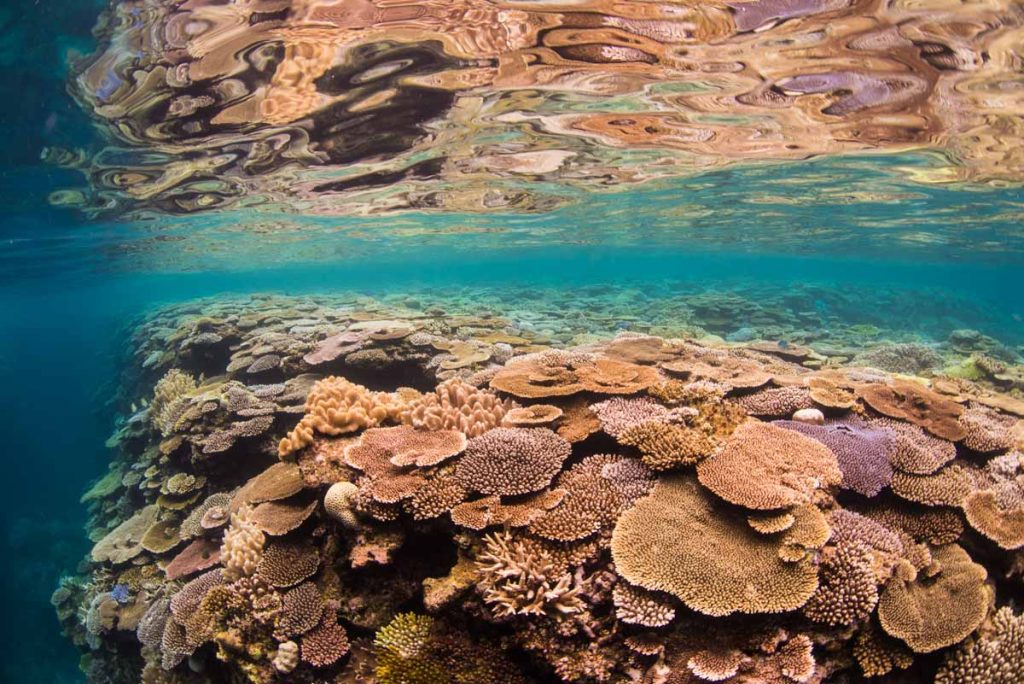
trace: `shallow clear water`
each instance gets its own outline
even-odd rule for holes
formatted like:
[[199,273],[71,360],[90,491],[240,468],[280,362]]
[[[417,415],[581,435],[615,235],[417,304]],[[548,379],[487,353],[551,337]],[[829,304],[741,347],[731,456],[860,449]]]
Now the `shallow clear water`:
[[[666,330],[684,322],[726,339],[752,327],[765,336],[847,350],[886,341],[944,345],[954,330],[971,329],[996,339],[1019,364],[1024,348],[1024,169],[1021,165],[1020,7],[998,2],[958,21],[989,21],[995,35],[921,53],[943,56],[942,69],[904,64],[906,83],[881,95],[870,85],[801,82],[806,56],[776,69],[762,53],[767,43],[715,50],[691,45],[690,60],[738,60],[735,50],[752,50],[747,72],[773,73],[790,108],[727,99],[746,87],[722,75],[687,79],[685,65],[636,57],[642,68],[565,49],[560,58],[585,62],[559,86],[528,70],[497,79],[486,74],[503,38],[484,29],[472,59],[472,41],[443,49],[433,42],[444,23],[419,29],[353,24],[346,29],[368,45],[384,44],[391,29],[420,47],[406,55],[389,43],[393,61],[421,64],[405,81],[388,80],[397,94],[378,115],[394,125],[358,124],[353,139],[368,138],[346,152],[333,125],[355,120],[353,113],[313,125],[313,142],[281,144],[263,167],[246,171],[241,160],[290,128],[270,114],[243,131],[212,122],[217,111],[163,118],[143,107],[110,113],[123,63],[105,75],[65,64],[67,50],[89,53],[96,43],[87,30],[103,3],[75,0],[58,6],[18,0],[0,10],[4,131],[0,231],[0,413],[5,437],[0,536],[3,540],[4,642],[19,645],[0,661],[0,681],[80,681],[77,651],[62,639],[48,599],[60,576],[72,573],[89,547],[78,497],[111,458],[104,442],[128,410],[118,388],[128,370],[132,325],[159,308],[192,300],[263,293],[328,295],[349,292],[519,317],[546,331],[575,326],[574,333]],[[169,2],[113,3],[137,18],[101,35],[101,54],[151,60],[134,29],[159,24]],[[952,7],[929,14],[905,3],[924,44],[942,45]],[[816,40],[821,27],[808,22],[764,31],[764,38]],[[84,149],[73,169],[38,161],[43,148]],[[692,303],[708,297],[734,296],[735,309],[710,318]],[[455,77],[465,68],[466,85],[444,85],[440,102],[415,79]],[[184,159],[190,171],[150,192],[131,190],[173,174],[167,168]],[[607,119],[650,110],[658,121],[614,127]],[[846,113],[820,114],[824,103],[852,98]],[[565,163],[518,155],[553,151],[569,154]],[[873,57],[901,63],[899,48],[882,46]],[[255,23],[246,51],[283,39],[259,37]],[[520,3],[509,12],[544,12],[551,3]],[[847,58],[823,39],[839,73]],[[347,188],[321,189],[357,176],[365,179]],[[202,136],[178,123],[203,120]],[[247,88],[265,83],[265,75],[246,75]],[[984,66],[956,63],[984,53]],[[309,161],[318,144],[334,152]],[[891,75],[892,64],[876,64],[876,72]],[[358,97],[380,97],[383,85]],[[853,20],[832,32],[854,31]]]

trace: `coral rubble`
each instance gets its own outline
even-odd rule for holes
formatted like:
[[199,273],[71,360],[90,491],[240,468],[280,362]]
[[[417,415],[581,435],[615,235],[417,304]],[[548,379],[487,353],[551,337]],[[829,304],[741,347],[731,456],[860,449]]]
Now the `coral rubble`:
[[1024,545],[1024,476],[1019,401],[985,383],[936,375],[924,379],[863,366],[875,355],[826,364],[809,348],[627,334],[574,346],[538,337],[499,317],[411,311],[374,305],[339,307],[269,298],[157,313],[139,328],[131,412],[111,442],[119,452],[108,473],[86,493],[94,545],[78,577],[66,578],[53,595],[54,607],[92,682],[580,683],[838,682],[873,676],[898,681],[1020,681],[1020,578]]

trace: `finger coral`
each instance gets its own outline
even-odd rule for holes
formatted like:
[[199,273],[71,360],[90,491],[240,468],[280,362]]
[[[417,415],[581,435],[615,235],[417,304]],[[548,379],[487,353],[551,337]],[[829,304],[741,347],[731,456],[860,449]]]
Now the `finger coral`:
[[281,442],[278,449],[279,455],[283,458],[312,443],[314,433],[329,435],[339,435],[378,425],[387,420],[396,420],[406,407],[404,402],[397,396],[382,392],[373,392],[362,386],[339,377],[332,376],[317,382],[307,397],[305,406],[306,412],[298,424]]
[[230,524],[224,535],[220,553],[224,568],[224,577],[230,581],[254,574],[262,557],[265,535],[251,519],[252,509],[245,506],[232,515]]
[[491,392],[474,387],[458,379],[442,382],[434,391],[409,402],[400,414],[401,421],[420,429],[432,431],[455,430],[468,437],[476,437],[501,424],[512,405],[511,401],[501,399]]

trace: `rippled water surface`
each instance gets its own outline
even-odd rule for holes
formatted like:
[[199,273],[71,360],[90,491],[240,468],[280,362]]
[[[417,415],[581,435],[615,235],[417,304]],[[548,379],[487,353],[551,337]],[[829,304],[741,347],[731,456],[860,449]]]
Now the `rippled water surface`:
[[0,177],[0,368],[5,464],[0,515],[5,643],[18,645],[0,663],[2,681],[82,681],[76,649],[62,639],[48,599],[59,578],[72,572],[89,547],[79,495],[111,458],[103,443],[128,411],[121,382],[131,369],[129,337],[139,320],[161,307],[266,293],[369,296],[396,305],[504,316],[567,344],[622,331],[793,341],[848,359],[881,343],[917,343],[964,357],[965,330],[1011,367],[1024,355],[1024,12],[1018,1],[894,0],[608,1],[392,0],[68,0],[58,3],[11,0],[0,7],[0,120],[4,121]]

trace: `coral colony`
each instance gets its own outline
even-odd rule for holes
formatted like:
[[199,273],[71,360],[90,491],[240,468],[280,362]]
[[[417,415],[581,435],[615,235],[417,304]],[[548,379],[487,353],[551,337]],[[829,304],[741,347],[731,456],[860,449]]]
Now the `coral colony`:
[[82,499],[91,507],[94,546],[79,575],[65,580],[52,598],[67,634],[81,649],[91,682],[375,682],[382,684],[631,683],[650,684],[850,682],[873,676],[877,681],[1012,684],[1024,673],[1024,591],[1024,403],[1013,365],[967,378],[921,370],[938,364],[934,349],[890,346],[862,359],[824,356],[799,343],[714,341],[629,333],[569,345],[497,317],[413,310],[372,302],[259,297],[180,306],[153,314],[137,328],[133,412],[110,441],[120,455]]

